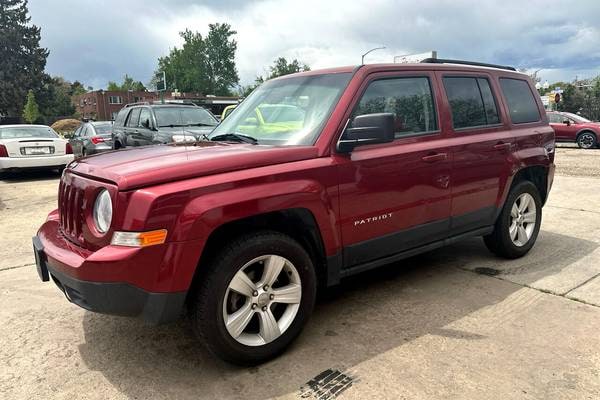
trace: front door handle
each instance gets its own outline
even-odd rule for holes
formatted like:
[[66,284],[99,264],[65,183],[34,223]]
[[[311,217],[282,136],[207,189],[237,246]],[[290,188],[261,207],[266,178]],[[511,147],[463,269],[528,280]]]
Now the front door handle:
[[434,162],[443,161],[447,159],[447,153],[434,153],[436,154],[432,154],[425,156],[423,156],[422,159],[425,162],[432,163]]
[[507,150],[511,148],[511,143],[508,143],[500,142],[496,144],[492,147],[496,150],[501,150],[499,151],[506,150]]

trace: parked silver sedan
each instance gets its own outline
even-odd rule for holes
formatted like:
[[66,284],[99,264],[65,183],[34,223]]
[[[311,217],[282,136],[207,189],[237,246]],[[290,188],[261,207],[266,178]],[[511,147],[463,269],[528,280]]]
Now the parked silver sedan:
[[94,121],[92,122],[86,122],[81,124],[74,133],[72,138],[69,140],[76,158],[85,157],[85,156],[98,153],[112,149],[112,139],[111,135],[112,131],[112,121]]

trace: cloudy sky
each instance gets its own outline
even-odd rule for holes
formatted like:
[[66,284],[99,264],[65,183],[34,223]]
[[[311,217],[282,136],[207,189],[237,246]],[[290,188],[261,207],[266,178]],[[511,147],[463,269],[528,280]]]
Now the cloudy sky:
[[250,83],[277,57],[297,58],[314,68],[358,64],[362,53],[373,47],[384,45],[387,49],[377,51],[368,56],[366,62],[391,62],[394,56],[436,50],[439,58],[456,58],[511,65],[532,70],[542,69],[539,74],[551,82],[600,75],[600,0],[559,1],[545,0],[450,0],[436,1],[372,0],[368,1],[348,0],[275,0],[255,1],[229,0],[205,1],[163,0],[29,0],[29,8],[33,23],[42,28],[42,45],[50,50],[47,69],[50,74],[81,81],[96,88],[104,88],[109,80],[120,81],[125,73],[146,83],[150,80],[159,56],[168,54],[170,48],[182,44],[178,33],[186,28],[206,33],[208,24],[214,22],[229,22],[237,32],[238,50],[236,60],[242,85]]

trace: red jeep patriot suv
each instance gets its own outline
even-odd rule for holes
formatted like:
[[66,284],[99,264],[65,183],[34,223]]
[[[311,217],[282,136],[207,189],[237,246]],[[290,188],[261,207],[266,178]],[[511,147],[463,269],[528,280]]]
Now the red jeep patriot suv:
[[110,314],[140,316],[153,324],[173,320],[187,309],[195,331],[212,352],[229,361],[244,364],[259,363],[281,353],[300,332],[313,310],[317,286],[334,286],[340,279],[472,236],[483,236],[486,246],[499,257],[514,258],[525,255],[535,243],[554,171],[554,134],[540,100],[528,77],[507,67],[443,60],[429,60],[419,64],[365,65],[301,73],[271,80],[259,87],[203,141],[135,148],[88,157],[71,163],[61,177],[57,210],[51,212],[33,240],[38,271],[42,281],[53,280],[70,301],[88,310]]

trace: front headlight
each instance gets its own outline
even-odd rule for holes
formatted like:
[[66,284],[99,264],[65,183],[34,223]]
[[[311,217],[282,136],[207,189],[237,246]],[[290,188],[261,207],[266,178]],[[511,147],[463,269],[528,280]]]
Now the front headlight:
[[109,194],[107,190],[103,189],[99,194],[96,199],[93,210],[93,218],[96,229],[101,233],[105,233],[109,230],[112,219],[112,202]]
[[193,142],[197,141],[197,138],[192,135],[173,135],[172,138],[174,142]]

